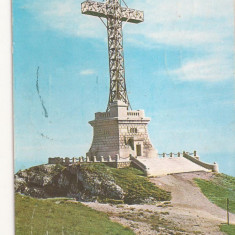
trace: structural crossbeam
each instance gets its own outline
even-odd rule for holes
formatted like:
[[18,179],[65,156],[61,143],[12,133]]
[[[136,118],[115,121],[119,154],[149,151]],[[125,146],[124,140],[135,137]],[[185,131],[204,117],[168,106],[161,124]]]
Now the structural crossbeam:
[[[82,14],[85,14],[100,17],[106,18],[111,17],[112,19],[113,15],[112,13],[107,14],[107,3],[104,3],[92,1],[86,1],[81,4]],[[144,21],[144,12],[142,11],[124,7],[121,8],[122,14],[121,20],[124,21],[126,21],[132,23],[140,23]]]

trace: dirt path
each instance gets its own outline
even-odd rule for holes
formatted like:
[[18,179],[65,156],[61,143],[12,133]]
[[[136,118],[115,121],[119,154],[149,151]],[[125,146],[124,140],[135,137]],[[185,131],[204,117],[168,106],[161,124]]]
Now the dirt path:
[[[201,193],[199,188],[194,184],[193,179],[194,178],[210,179],[214,175],[210,173],[199,172],[195,173],[184,173],[164,176],[156,178],[151,178],[151,181],[159,187],[172,192],[172,202],[158,203],[155,205],[114,205],[95,203],[83,203],[97,210],[102,211],[107,213],[113,221],[117,222],[129,227],[137,234],[145,235],[164,234],[213,234],[217,235],[225,233],[220,232],[219,225],[224,222],[226,222],[226,211],[213,204]],[[235,215],[231,214],[230,217],[230,221],[235,224]]]
[[[195,173],[185,173],[170,175],[165,176],[157,178],[152,178],[151,181],[161,188],[171,192],[172,194],[172,198],[171,202],[175,210],[191,212],[189,213],[196,216],[200,214],[200,217],[208,218],[222,223],[226,222],[227,215],[226,211],[220,208],[214,204],[209,201],[203,194],[193,181],[194,178],[209,179],[213,177],[213,173],[199,172]],[[235,224],[235,215],[231,213],[230,217],[230,221]]]

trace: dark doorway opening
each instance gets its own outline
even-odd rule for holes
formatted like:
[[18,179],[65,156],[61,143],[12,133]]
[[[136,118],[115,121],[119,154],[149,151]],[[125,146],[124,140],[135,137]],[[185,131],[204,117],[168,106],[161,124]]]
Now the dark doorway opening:
[[136,150],[137,156],[141,156],[142,155],[141,152],[141,145],[136,145]]

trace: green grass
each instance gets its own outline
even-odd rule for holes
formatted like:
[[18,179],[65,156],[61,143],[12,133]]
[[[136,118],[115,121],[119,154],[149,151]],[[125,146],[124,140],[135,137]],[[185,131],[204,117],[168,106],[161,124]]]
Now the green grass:
[[[124,190],[125,196],[123,202],[128,204],[141,203],[146,199],[151,198],[158,201],[167,201],[171,199],[171,193],[159,188],[155,185],[149,181],[149,179],[145,176],[143,172],[137,169],[131,167],[127,168],[119,169],[109,167],[104,164],[84,164],[80,167],[89,172],[95,172],[99,177],[103,176],[114,179],[117,184]],[[114,204],[121,203],[121,201],[117,201],[113,202],[108,199],[102,199],[103,202],[109,202]]]
[[197,184],[200,188],[203,193],[210,201],[214,203],[218,206],[224,209],[228,208],[227,207],[226,202],[227,198],[229,198],[229,208],[230,212],[235,213],[235,177],[230,176],[223,174],[218,174],[212,179],[214,180],[209,181],[201,179],[194,179]]
[[167,201],[171,199],[171,197],[170,193],[161,189],[157,187],[152,183],[149,180],[144,174],[143,172],[134,168],[127,168],[119,169],[111,168],[111,171],[112,175],[117,183],[126,193],[124,200],[124,202],[129,204],[136,203],[142,203],[140,202],[146,199],[151,198],[152,198],[158,201]]
[[229,235],[234,235],[235,233],[235,225],[228,225],[224,224],[220,226],[220,230],[223,232],[224,232]]
[[77,202],[72,202],[65,199],[58,198],[52,199],[37,199],[16,194],[15,199],[15,215],[16,235],[38,234],[36,235],[45,234],[55,235],[59,234],[70,235],[76,234],[85,235],[101,235],[105,234],[116,235],[130,235],[135,234],[130,229],[122,226],[117,223],[111,222],[106,214],[101,212],[98,212]]

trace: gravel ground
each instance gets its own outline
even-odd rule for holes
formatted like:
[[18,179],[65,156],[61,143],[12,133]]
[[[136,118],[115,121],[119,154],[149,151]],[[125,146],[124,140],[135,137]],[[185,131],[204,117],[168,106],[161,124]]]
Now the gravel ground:
[[[201,172],[196,172],[194,173],[183,173],[153,178],[149,179],[160,188],[170,191],[172,194],[172,198],[171,202],[161,202],[154,205],[114,205],[89,202],[90,203],[83,203],[96,210],[105,212],[110,216],[111,220],[122,224],[129,227],[137,234],[145,235],[160,234],[217,234],[225,234],[219,231],[219,225],[226,222],[226,211],[218,207],[212,203],[201,193],[199,188],[193,183],[193,178],[209,179],[213,177],[213,173]],[[230,222],[235,224],[235,215],[230,213]]]

